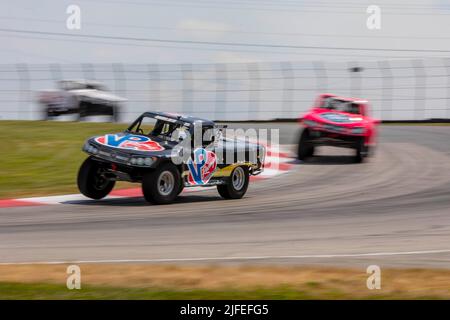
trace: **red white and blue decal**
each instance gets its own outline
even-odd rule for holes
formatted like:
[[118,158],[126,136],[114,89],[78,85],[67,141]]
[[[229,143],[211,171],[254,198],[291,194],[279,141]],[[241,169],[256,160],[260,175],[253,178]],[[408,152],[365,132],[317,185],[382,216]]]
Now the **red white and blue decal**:
[[320,116],[324,119],[332,121],[338,123],[349,123],[363,120],[363,118],[359,116],[351,116],[342,114],[334,113],[330,113],[326,112],[328,113],[322,113]]
[[158,143],[145,136],[129,134],[106,134],[106,135],[95,138],[95,141],[103,145],[116,148],[135,150],[142,151],[161,151],[165,149]]
[[192,185],[203,185],[209,182],[217,167],[217,161],[216,154],[203,148],[196,148],[193,153],[194,161],[191,157],[187,163],[189,171],[188,178],[188,183]]

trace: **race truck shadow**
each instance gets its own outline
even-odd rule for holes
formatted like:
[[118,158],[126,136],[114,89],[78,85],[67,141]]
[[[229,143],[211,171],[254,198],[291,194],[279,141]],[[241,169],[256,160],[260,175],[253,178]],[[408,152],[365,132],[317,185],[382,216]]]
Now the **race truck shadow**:
[[317,155],[319,156],[315,156],[308,158],[301,163],[304,165],[344,165],[359,164],[355,161],[354,156],[342,155]]
[[313,156],[307,158],[301,163],[311,165],[345,165],[358,164],[355,155],[355,151],[351,149],[333,147],[325,146],[319,146],[321,147],[316,147],[316,149]]
[[[80,205],[91,206],[132,206],[136,207],[143,206],[154,206],[153,204],[146,202],[143,197],[124,197],[122,198],[108,198],[100,200],[90,200],[92,199],[66,201],[62,204]],[[221,201],[219,200],[228,201],[223,199],[219,196],[213,195],[203,195],[185,194],[181,194],[172,204],[182,204],[198,202]]]

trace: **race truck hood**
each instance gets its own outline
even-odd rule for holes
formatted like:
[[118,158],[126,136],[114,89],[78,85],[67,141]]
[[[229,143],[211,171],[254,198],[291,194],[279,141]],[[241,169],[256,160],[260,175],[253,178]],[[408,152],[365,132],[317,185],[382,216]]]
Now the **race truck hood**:
[[337,125],[347,127],[357,127],[364,126],[368,123],[364,116],[360,115],[343,112],[338,111],[319,109],[318,111],[317,109],[305,115],[304,120],[312,120],[317,122],[322,123]]
[[69,92],[75,95],[86,97],[90,99],[96,100],[100,100],[114,102],[122,102],[126,101],[126,99],[118,96],[111,93],[94,89],[78,89],[76,90],[70,90]]
[[92,137],[87,141],[94,145],[109,149],[116,149],[121,152],[133,154],[137,155],[141,154],[147,156],[165,156],[170,155],[171,151],[176,144],[173,142],[163,140],[159,138],[125,132],[118,133],[106,134]]

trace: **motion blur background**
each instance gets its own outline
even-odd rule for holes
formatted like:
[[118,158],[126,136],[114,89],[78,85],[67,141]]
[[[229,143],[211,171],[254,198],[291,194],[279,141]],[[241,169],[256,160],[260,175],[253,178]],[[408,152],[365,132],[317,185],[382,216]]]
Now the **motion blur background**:
[[[179,111],[218,120],[262,120],[295,118],[309,107],[318,92],[330,92],[369,99],[373,105],[373,115],[384,120],[418,120],[450,117],[450,35],[450,1],[421,0],[409,1],[295,1],[291,0],[265,1],[248,0],[238,1],[201,0],[133,1],[105,0],[83,1],[27,1],[1,2],[0,31],[0,119],[39,119],[41,109],[36,102],[38,90],[55,88],[55,81],[63,79],[87,79],[102,82],[112,91],[129,99],[119,111],[121,120],[129,121],[147,109]],[[381,8],[381,29],[369,30],[366,23],[371,14],[365,12],[370,4]],[[74,4],[80,8],[81,29],[67,29],[68,6]]]
[[450,59],[440,59],[416,60],[336,63],[319,61],[311,62],[267,62],[165,65],[151,64],[83,64],[79,65],[43,64],[0,65],[1,98],[0,103],[0,119],[38,120],[42,117],[42,109],[37,102],[38,90],[55,87],[56,81],[64,79],[86,79],[98,81],[117,94],[129,100],[119,109],[119,120],[130,121],[146,110],[163,110],[186,113],[215,120],[257,120],[294,119],[311,106],[318,92],[331,92],[346,96],[361,97],[372,102],[372,115],[383,120],[418,120],[450,118]]

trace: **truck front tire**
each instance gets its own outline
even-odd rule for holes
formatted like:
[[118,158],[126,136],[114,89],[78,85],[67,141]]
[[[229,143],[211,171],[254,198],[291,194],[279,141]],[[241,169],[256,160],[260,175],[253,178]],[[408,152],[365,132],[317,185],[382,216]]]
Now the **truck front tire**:
[[249,172],[248,167],[244,166],[239,166],[234,168],[231,174],[229,179],[226,184],[217,186],[218,191],[221,196],[226,199],[238,199],[242,198],[245,194],[248,188],[249,182]]
[[181,176],[176,166],[171,163],[167,163],[161,165],[155,169],[144,174],[142,181],[142,189],[144,197],[148,202],[156,204],[167,204],[173,202],[180,192],[180,184]]
[[106,179],[102,174],[104,171],[100,162],[96,161],[89,157],[84,161],[79,170],[78,175],[77,181],[78,187],[81,193],[87,197],[98,200],[103,198],[108,195],[115,185],[115,181]]
[[111,121],[113,122],[117,122],[115,123],[119,122],[119,118],[118,107],[116,106],[112,106],[111,109]]
[[358,140],[355,150],[355,155],[354,159],[356,163],[360,163],[364,162],[365,158],[367,158],[370,154],[371,151],[369,146],[366,146],[363,138],[362,138]]
[[308,158],[313,156],[314,152],[314,145],[309,142],[310,137],[309,132],[306,128],[302,133],[299,140],[298,147],[298,159],[300,160],[304,160]]

